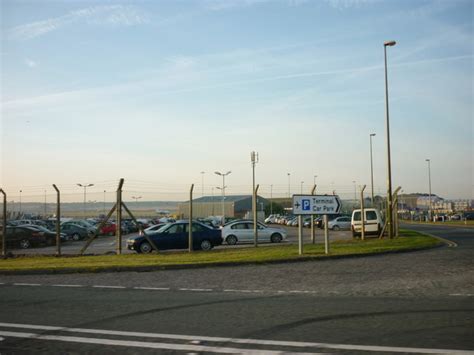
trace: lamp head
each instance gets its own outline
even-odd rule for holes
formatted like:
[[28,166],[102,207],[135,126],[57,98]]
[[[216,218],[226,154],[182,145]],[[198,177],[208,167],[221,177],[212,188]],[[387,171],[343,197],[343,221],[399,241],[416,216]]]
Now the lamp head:
[[388,41],[384,43],[384,46],[392,46],[396,45],[396,41]]

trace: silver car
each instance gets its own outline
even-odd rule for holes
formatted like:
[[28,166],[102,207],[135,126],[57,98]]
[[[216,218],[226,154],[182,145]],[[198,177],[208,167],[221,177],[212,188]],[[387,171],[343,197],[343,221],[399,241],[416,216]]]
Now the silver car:
[[332,230],[350,230],[351,228],[351,218],[346,216],[342,216],[344,217],[338,217],[328,222],[328,228]]
[[[254,226],[253,221],[249,220],[239,220],[241,221],[236,221],[226,224],[222,229],[222,239],[229,245],[234,245],[238,243],[253,242],[254,240],[254,234],[253,230]],[[285,230],[281,228],[268,227],[258,222],[258,242],[267,242],[278,243],[287,239],[287,234]]]

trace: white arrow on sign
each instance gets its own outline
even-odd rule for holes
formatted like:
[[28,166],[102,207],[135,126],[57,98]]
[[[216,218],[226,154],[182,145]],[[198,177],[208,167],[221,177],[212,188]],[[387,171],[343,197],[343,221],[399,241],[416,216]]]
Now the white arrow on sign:
[[293,195],[293,215],[316,215],[335,214],[339,214],[342,206],[338,195]]

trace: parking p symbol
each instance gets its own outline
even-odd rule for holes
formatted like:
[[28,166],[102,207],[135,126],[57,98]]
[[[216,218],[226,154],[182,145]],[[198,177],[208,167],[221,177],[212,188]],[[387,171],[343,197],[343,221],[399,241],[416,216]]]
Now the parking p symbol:
[[303,199],[302,202],[302,210],[305,211],[309,211],[310,209],[310,200],[308,199]]

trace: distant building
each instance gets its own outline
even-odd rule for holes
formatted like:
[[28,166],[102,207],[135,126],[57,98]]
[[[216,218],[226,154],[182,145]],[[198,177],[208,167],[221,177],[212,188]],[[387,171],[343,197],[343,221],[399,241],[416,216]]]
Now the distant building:
[[[222,216],[222,196],[204,196],[204,197],[193,199],[193,218],[204,218],[210,216]],[[242,218],[247,212],[252,211],[252,195],[228,195],[230,196],[225,196],[224,205],[225,216],[228,217]],[[178,204],[178,214],[183,218],[189,217],[189,201]],[[270,201],[260,196],[257,196],[257,211],[263,211],[266,206],[270,204]]]

